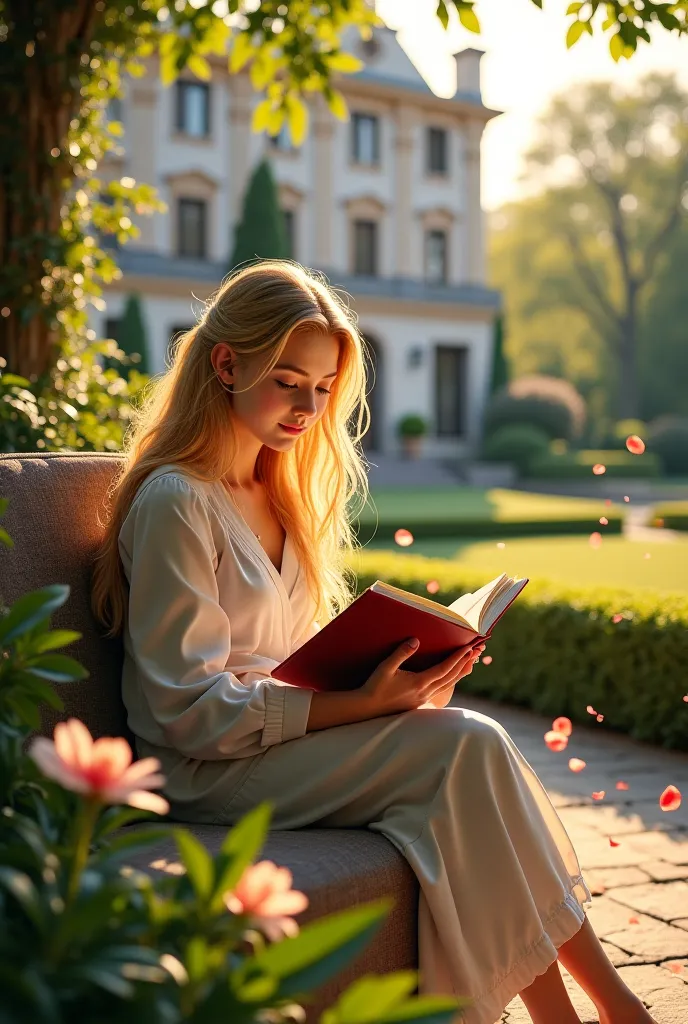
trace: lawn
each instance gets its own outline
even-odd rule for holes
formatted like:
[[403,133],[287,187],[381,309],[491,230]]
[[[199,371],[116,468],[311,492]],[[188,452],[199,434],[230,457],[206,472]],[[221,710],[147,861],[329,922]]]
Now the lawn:
[[[534,494],[521,491],[496,488],[488,489],[466,486],[457,488],[428,488],[406,489],[388,488],[372,493],[373,501],[380,521],[398,521],[399,527],[404,525],[403,520],[473,519],[480,518],[496,521],[585,518],[596,519],[605,512],[604,497],[597,499],[577,498],[555,495]],[[361,514],[361,521],[376,522],[376,512],[369,505]],[[610,507],[617,512],[622,511],[624,506],[617,503]]]
[[476,571],[487,580],[503,572],[513,575],[548,578],[583,586],[598,585],[650,588],[654,590],[688,592],[688,538],[669,542],[637,541],[618,536],[603,537],[602,545],[595,550],[584,536],[508,538],[501,549],[497,547],[498,541],[429,538],[416,541],[410,547],[402,549],[392,541],[373,541],[365,545],[366,552],[378,549],[450,559],[471,571]]

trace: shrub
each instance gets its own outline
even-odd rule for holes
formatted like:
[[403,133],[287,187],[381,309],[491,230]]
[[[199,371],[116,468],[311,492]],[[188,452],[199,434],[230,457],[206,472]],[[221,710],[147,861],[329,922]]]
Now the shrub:
[[427,422],[423,417],[417,414],[407,414],[399,420],[397,429],[400,437],[423,437],[427,432]]
[[481,454],[482,459],[489,461],[514,463],[522,475],[526,473],[531,462],[535,457],[544,454],[548,451],[549,443],[548,435],[540,428],[525,423],[502,427],[496,430],[487,437],[483,443]]
[[611,449],[626,450],[626,439],[631,435],[637,435],[646,440],[648,435],[648,426],[646,422],[638,419],[624,419],[616,422],[606,439],[605,446]]
[[659,418],[651,423],[648,429],[647,443],[652,452],[661,458],[665,472],[670,475],[688,475],[688,418],[674,415],[668,415]]
[[[494,658],[491,666],[478,665],[459,685],[464,691],[526,707],[547,715],[565,715],[582,724],[591,722],[585,706],[591,705],[606,716],[598,728],[618,730],[636,738],[674,748],[688,750],[688,740],[682,698],[686,691],[685,666],[688,662],[688,596],[611,588],[575,588],[551,581],[533,578],[495,629],[486,652]],[[371,551],[357,553],[350,562],[356,573],[359,594],[378,578],[427,598],[426,582],[433,578],[441,585],[436,599],[446,606],[464,593],[478,589],[487,581],[445,560]],[[616,624],[612,618],[620,613],[624,617]]]
[[595,479],[592,473],[592,467],[598,463],[606,466],[606,471],[600,479],[619,478],[656,478],[662,474],[662,464],[657,456],[647,452],[641,456],[636,456],[625,450],[597,450],[592,449],[560,454],[550,453],[534,458],[529,467],[529,474],[532,478],[579,480]]
[[676,501],[657,504],[652,510],[647,522],[648,526],[660,526],[668,529],[681,530],[688,530],[688,501]]
[[584,399],[568,381],[544,375],[530,375],[513,380],[491,398],[486,408],[484,423],[485,437],[503,426],[519,423],[540,427],[550,438],[561,438],[573,440],[581,436],[585,424],[586,410]]

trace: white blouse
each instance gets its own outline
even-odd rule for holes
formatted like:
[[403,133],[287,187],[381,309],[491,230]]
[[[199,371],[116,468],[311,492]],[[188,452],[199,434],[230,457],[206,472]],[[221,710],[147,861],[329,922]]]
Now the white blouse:
[[317,631],[314,606],[288,535],[279,573],[220,483],[208,484],[186,474],[181,466],[165,465],[152,472],[141,484],[119,533],[119,550],[129,587],[128,621],[124,633],[123,697],[131,730],[141,741],[138,754],[159,756],[167,773],[174,767],[179,798],[191,800],[194,794],[193,772],[178,770],[191,759],[210,761],[244,758],[265,751],[269,746],[305,735],[313,692],[272,679],[269,672]]

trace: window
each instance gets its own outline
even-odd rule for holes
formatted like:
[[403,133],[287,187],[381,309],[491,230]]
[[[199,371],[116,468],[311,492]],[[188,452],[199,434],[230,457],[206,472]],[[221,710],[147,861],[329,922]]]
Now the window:
[[295,210],[282,210],[283,215],[285,232],[287,243],[288,257],[295,258]]
[[426,281],[431,284],[445,284],[447,280],[447,235],[445,231],[439,230],[426,231],[425,245]]
[[375,116],[355,113],[352,120],[353,160],[358,163],[372,165],[379,163],[379,119]]
[[208,84],[184,81],[177,81],[176,86],[176,130],[192,137],[207,137],[210,129],[209,120],[209,103],[210,93]]
[[465,432],[465,423],[467,384],[468,350],[464,347],[437,346],[435,365],[436,419],[438,436],[462,437]]
[[354,225],[354,274],[372,276],[377,276],[377,236],[378,226],[375,221],[365,220],[355,220]]
[[178,255],[189,258],[206,259],[206,201],[196,199],[180,199],[178,203]]
[[427,137],[427,168],[429,173],[446,174],[448,170],[448,156],[447,133],[444,129],[429,127]]

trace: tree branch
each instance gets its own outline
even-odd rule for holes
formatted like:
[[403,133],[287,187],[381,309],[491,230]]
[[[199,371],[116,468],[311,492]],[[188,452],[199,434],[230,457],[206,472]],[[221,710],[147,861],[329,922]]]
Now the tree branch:
[[565,225],[564,232],[568,241],[576,268],[582,281],[597,303],[599,309],[607,319],[615,332],[620,332],[620,322],[622,314],[615,308],[603,291],[593,268],[584,253],[575,234],[569,227]]
[[657,259],[664,246],[681,223],[681,204],[683,192],[688,174],[688,153],[679,162],[679,171],[677,176],[674,199],[664,222],[647,246],[643,262],[643,271],[642,280],[638,284],[645,284],[651,279]]

